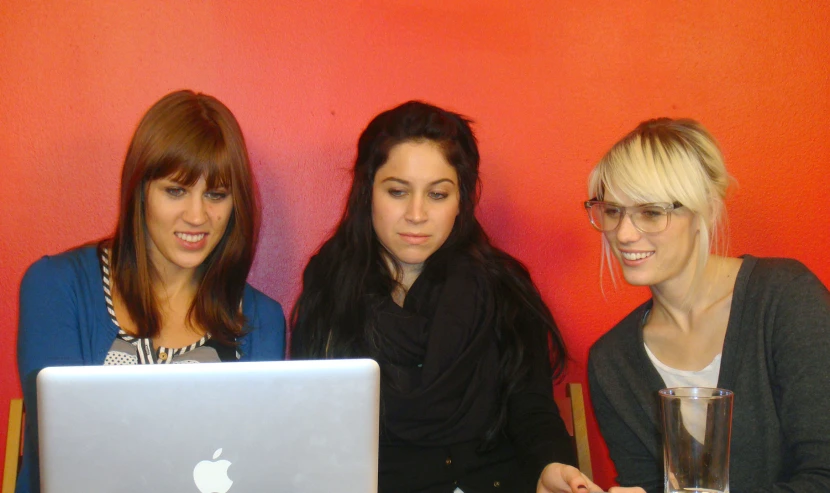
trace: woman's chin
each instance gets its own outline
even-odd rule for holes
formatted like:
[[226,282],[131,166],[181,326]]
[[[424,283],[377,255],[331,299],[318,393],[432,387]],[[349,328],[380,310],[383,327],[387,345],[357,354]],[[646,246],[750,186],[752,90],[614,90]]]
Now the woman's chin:
[[650,286],[654,283],[652,277],[643,272],[633,272],[627,269],[623,269],[623,277],[628,284],[634,286]]

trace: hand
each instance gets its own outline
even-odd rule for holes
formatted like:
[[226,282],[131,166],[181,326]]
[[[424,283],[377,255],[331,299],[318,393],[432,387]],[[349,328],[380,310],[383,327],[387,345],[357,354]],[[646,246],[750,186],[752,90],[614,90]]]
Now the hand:
[[[537,493],[601,493],[604,491],[595,484],[577,469],[577,468],[559,463],[550,463],[542,472],[539,480],[537,484]],[[614,486],[607,493],[646,493],[641,487],[626,487]]]
[[[540,476],[537,486],[537,493],[601,493],[603,490],[595,484],[583,474],[575,467],[559,463],[551,463],[545,467]],[[617,493],[627,493],[624,490]]]

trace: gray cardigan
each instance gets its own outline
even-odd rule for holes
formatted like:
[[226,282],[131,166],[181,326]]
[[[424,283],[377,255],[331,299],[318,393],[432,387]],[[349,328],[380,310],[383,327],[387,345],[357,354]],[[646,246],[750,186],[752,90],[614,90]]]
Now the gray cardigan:
[[[830,492],[830,293],[817,277],[799,262],[787,259],[761,259],[745,256],[736,281],[724,344],[718,386],[735,391],[730,459],[730,492],[735,493],[758,492]],[[618,483],[624,486],[642,486],[649,492],[663,492],[663,464],[657,391],[665,386],[663,381],[644,350],[642,323],[644,315],[651,305],[649,300],[629,315],[594,344],[589,355],[589,377],[591,397],[600,428],[618,472]]]

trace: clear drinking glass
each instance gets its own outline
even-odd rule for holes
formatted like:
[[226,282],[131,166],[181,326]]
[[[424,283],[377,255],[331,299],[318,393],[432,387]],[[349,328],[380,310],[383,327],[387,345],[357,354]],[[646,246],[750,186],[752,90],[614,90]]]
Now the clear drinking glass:
[[729,493],[729,459],[733,397],[733,392],[725,389],[693,387],[663,389],[659,392],[662,408],[665,485],[665,493],[693,492],[698,493]]

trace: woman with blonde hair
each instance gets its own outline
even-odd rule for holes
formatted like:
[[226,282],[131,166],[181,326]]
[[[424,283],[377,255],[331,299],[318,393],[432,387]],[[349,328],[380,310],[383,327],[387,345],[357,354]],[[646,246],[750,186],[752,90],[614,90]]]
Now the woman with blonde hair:
[[650,288],[652,296],[595,343],[589,355],[590,390],[595,412],[623,486],[641,486],[649,492],[663,491],[663,462],[657,391],[666,387],[721,387],[735,392],[730,463],[730,484],[732,491],[830,492],[830,376],[825,363],[830,360],[830,294],[819,279],[796,260],[725,256],[723,227],[724,199],[729,179],[717,142],[700,124],[692,120],[660,119],[644,122],[610,149],[590,174],[589,199],[585,204],[591,224],[602,233],[604,263],[612,270],[614,257],[627,283]]
[[27,412],[24,457],[16,492],[39,491],[35,377],[46,366],[192,363],[284,359],[284,316],[280,304],[245,283],[254,257],[258,224],[258,209],[247,150],[240,127],[228,108],[212,96],[177,90],[154,104],[140,121],[127,152],[121,179],[120,213],[113,237],[34,262],[21,282],[18,351],[18,364]]

